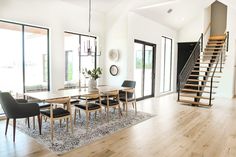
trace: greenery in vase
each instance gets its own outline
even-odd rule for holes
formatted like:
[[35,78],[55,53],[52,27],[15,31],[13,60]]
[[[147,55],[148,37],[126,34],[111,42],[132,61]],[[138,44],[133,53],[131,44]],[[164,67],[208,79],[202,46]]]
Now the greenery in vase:
[[87,73],[89,76],[95,80],[101,77],[99,76],[102,74],[102,70],[99,66],[98,68],[95,68],[91,70],[88,70]]

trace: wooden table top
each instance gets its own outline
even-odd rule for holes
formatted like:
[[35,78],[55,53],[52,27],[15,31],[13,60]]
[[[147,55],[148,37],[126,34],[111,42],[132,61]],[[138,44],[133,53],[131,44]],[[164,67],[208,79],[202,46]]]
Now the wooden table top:
[[82,96],[88,94],[90,94],[96,92],[101,92],[103,93],[115,90],[123,90],[128,89],[127,87],[123,87],[105,86],[101,86],[96,88],[99,90],[95,91],[88,91],[88,88],[83,88],[69,89],[54,91],[35,92],[33,93],[25,93],[26,96],[43,101],[51,99],[63,98],[67,97],[71,97]]

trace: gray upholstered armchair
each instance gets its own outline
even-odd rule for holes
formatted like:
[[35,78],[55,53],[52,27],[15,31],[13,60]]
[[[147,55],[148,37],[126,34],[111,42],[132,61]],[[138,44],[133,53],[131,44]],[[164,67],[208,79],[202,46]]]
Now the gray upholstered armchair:
[[39,132],[41,135],[41,127],[40,112],[39,105],[36,103],[20,103],[25,101],[17,101],[12,97],[10,93],[6,92],[0,92],[0,103],[5,114],[7,119],[6,121],[6,125],[5,136],[7,133],[9,119],[13,119],[13,140],[15,143],[15,135],[16,119],[21,118],[27,118],[35,116],[38,116],[38,120]]

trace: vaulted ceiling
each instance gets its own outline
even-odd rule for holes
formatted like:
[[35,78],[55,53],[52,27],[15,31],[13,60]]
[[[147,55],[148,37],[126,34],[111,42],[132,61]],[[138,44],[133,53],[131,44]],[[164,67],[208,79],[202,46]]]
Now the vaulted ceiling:
[[[105,13],[107,13],[113,9],[118,5],[122,4],[123,5],[129,4],[131,7],[130,6],[130,11],[132,11],[145,17],[172,28],[178,30],[191,20],[192,20],[203,13],[203,9],[207,7],[216,0],[92,0],[92,6],[93,10]],[[83,7],[87,8],[88,6],[88,1],[90,0],[60,0],[66,2]],[[234,0],[218,0],[221,1],[221,2],[236,6],[236,1]],[[130,4],[131,2],[132,4],[131,6]]]

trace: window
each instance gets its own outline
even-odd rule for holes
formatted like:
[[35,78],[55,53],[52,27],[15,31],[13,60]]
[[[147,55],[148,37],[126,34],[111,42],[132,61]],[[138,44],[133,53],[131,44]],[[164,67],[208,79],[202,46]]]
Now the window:
[[172,71],[172,39],[166,37],[162,37],[161,55],[161,77],[160,88],[160,92],[163,93],[170,92],[171,90],[171,81],[172,75],[171,77]]
[[139,40],[135,40],[134,43],[135,63],[134,77],[136,82],[136,89],[135,87],[136,93],[136,98],[140,100],[145,98],[152,97],[154,96],[155,78],[155,62],[156,46],[155,44]]
[[39,28],[28,26],[24,26],[24,61],[25,81],[25,92],[38,91],[47,91],[48,89],[48,70],[47,72],[48,66],[48,59],[47,61],[48,55],[48,31],[47,29]]
[[[22,24],[9,22],[0,20],[0,73],[2,74],[0,78],[0,90],[14,93],[16,92],[20,93],[34,91],[49,90],[49,78],[48,74],[49,70],[48,55],[48,35],[49,31],[48,29],[31,26]],[[2,113],[1,107],[0,109],[0,113]]]
[[[76,33],[66,32],[64,33],[65,53],[65,86],[68,87],[75,87],[79,82],[79,80],[82,80],[82,85],[87,83],[86,82],[86,78],[82,75],[81,74],[84,69],[91,69],[95,68],[96,65],[96,37],[94,37],[78,34]],[[91,55],[86,54],[86,49],[89,44],[92,48],[91,51],[95,53],[89,54]],[[90,40],[89,42],[87,41]]]

